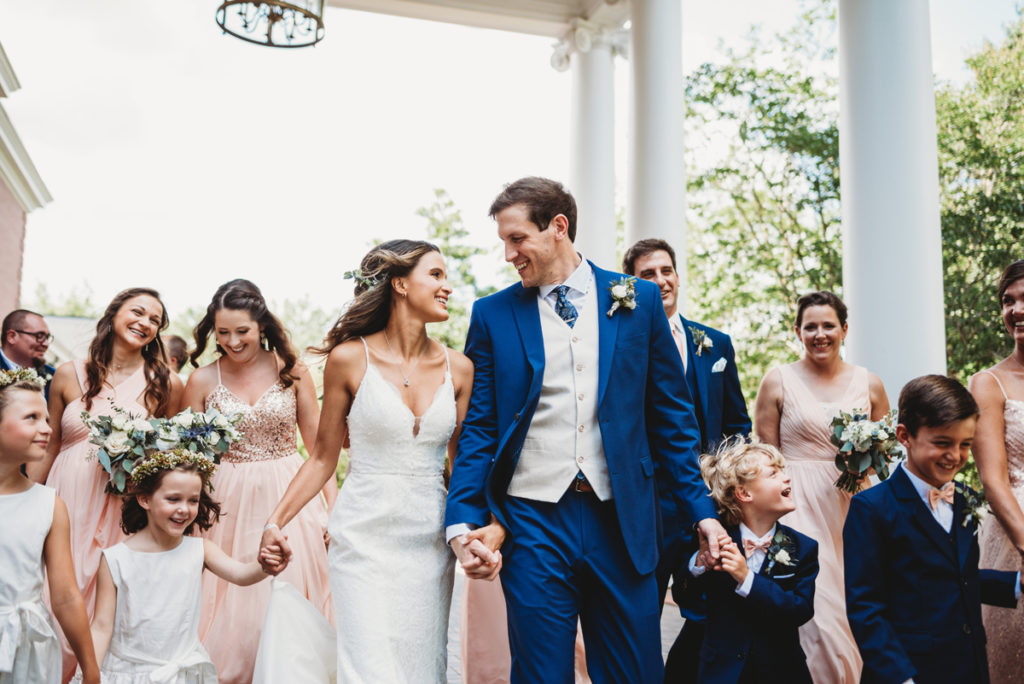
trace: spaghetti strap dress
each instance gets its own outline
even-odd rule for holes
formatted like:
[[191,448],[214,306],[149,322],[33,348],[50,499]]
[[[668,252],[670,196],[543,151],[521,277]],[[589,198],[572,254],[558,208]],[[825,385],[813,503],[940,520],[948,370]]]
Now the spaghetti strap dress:
[[868,372],[862,367],[855,367],[849,384],[840,402],[821,402],[816,398],[790,365],[779,367],[783,388],[783,404],[779,429],[780,445],[792,483],[792,495],[797,508],[780,521],[818,541],[820,570],[816,583],[813,619],[800,628],[800,642],[807,659],[807,664],[815,684],[851,684],[860,681],[862,660],[848,623],[845,598],[842,531],[852,495],[838,489],[834,484],[840,473],[835,464],[836,447],[830,441],[832,419],[842,411],[871,411]]

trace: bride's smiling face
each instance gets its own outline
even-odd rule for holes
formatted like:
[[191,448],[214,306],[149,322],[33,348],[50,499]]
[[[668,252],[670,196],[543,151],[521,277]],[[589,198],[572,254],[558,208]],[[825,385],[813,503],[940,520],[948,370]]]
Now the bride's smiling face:
[[427,322],[440,322],[448,319],[448,299],[454,289],[448,283],[444,259],[441,254],[435,251],[429,251],[422,256],[407,276],[400,278],[396,284],[396,294],[401,298],[403,294],[408,306]]
[[234,310],[225,308],[214,312],[214,327],[217,344],[231,360],[241,363],[250,360],[262,350],[260,342],[260,327],[247,310]]

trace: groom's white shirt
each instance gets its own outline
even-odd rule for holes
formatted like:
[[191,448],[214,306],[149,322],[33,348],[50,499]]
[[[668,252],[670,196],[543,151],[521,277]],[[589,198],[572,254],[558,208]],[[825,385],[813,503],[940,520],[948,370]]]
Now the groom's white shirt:
[[[612,491],[597,416],[599,323],[595,276],[590,265],[582,255],[579,267],[562,283],[570,287],[566,297],[577,309],[578,318],[572,330],[555,313],[557,283],[538,287],[539,309],[545,354],[545,366],[540,397],[507,492],[513,496],[551,502],[557,502],[570,486],[578,471],[583,473],[601,500],[611,499]],[[446,527],[446,541],[473,529],[472,525],[460,523]]]

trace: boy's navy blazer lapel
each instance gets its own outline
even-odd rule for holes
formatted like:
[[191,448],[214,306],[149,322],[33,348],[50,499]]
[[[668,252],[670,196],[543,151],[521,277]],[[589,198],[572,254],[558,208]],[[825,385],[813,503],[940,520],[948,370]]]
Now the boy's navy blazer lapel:
[[[962,566],[961,559],[956,557],[950,537],[942,528],[936,520],[924,502],[901,465],[889,478],[894,495],[901,503],[905,511],[910,513],[912,519],[919,530],[935,544],[938,549],[952,561]],[[957,547],[965,547],[961,557],[966,559],[966,551],[969,547],[970,540],[964,542],[957,538]],[[954,529],[958,524],[956,512],[957,507],[955,500],[954,505]]]
[[708,416],[709,389],[710,368],[709,363],[711,354],[696,356],[692,328],[692,323],[680,314],[678,314],[683,325],[687,346],[687,356],[688,368],[692,368],[697,386],[697,393],[700,399],[702,416]]
[[[521,286],[517,289],[513,311],[526,357],[533,373],[530,384],[527,404],[532,405],[534,397],[539,397],[545,364],[544,344],[540,318],[539,288],[525,288]],[[598,318],[599,339],[598,358],[599,365],[598,408],[603,399],[612,365],[612,360],[621,314],[627,312],[621,309],[609,318],[605,313],[613,306],[609,287],[603,285],[617,279],[614,273],[599,268],[587,260],[593,272],[597,307],[594,313]]]

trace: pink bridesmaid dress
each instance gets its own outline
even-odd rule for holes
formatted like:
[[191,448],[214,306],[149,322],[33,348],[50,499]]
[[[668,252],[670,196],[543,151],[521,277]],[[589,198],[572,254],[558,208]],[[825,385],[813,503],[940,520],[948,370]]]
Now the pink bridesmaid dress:
[[[121,514],[121,498],[105,493],[109,477],[95,456],[96,448],[88,442],[89,429],[79,417],[86,407],[80,396],[65,407],[61,420],[61,448],[49,473],[46,485],[53,488],[67,506],[70,522],[71,551],[76,579],[85,601],[87,613],[91,621],[94,612],[97,574],[103,549],[114,545],[126,538],[120,528]],[[146,387],[144,367],[140,367],[135,373],[115,387],[105,386],[92,401],[89,412],[92,416],[113,415],[115,406],[137,417],[149,417],[148,410],[140,403]],[[67,641],[61,633],[64,656],[63,681],[70,680],[77,663]],[[72,363],[83,394],[86,390],[85,360],[77,360]]]
[[[205,400],[206,409],[214,408],[225,414],[240,413],[244,416],[238,426],[243,435],[224,456],[211,481],[213,498],[221,503],[221,521],[203,535],[232,557],[243,562],[255,562],[265,523],[303,462],[297,450],[296,437],[297,405],[295,391],[276,382],[250,406],[221,383],[218,363],[218,384]],[[203,581],[200,637],[216,667],[221,684],[249,684],[252,679],[261,630],[271,594],[271,583],[265,581],[249,587],[239,587],[206,572]],[[290,564],[277,578],[290,583],[321,613],[334,623],[324,534],[328,518],[322,498],[317,496],[284,529],[293,553]]]
[[852,495],[836,488],[834,484],[840,473],[835,466],[836,447],[830,441],[831,421],[841,411],[871,411],[868,372],[863,367],[855,367],[851,380],[840,403],[819,402],[790,365],[780,367],[783,390],[783,404],[779,430],[780,445],[791,480],[796,510],[782,518],[782,522],[818,541],[820,567],[814,600],[814,618],[800,629],[800,640],[813,680],[818,684],[851,684],[860,681],[862,661],[847,620],[844,581],[842,531]]
[[[1020,682],[1024,668],[1024,606],[1018,606],[1015,610],[982,605],[982,615],[986,633],[990,676],[992,684],[1015,684]],[[1009,399],[998,377],[989,371],[982,371],[993,376],[1004,396],[1005,445],[1008,471],[1011,488],[1017,502],[1024,510],[1024,400]],[[1006,535],[1001,524],[993,514],[983,522],[980,534],[980,568],[1015,571],[1021,568],[1021,557],[1015,546]]]

